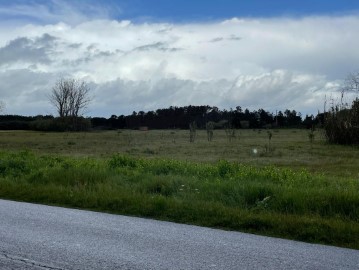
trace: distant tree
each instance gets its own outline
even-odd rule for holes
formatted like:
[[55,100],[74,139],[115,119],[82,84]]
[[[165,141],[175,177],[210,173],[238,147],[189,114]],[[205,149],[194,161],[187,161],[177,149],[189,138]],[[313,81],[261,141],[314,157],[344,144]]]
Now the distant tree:
[[78,117],[82,114],[89,104],[91,100],[89,95],[90,89],[84,81],[80,81],[75,79],[67,79],[61,78],[55,84],[49,97],[50,102],[54,105],[58,113],[61,118],[66,117]]
[[276,115],[276,120],[275,118],[276,122],[276,125],[279,126],[283,126],[285,121],[285,118],[283,113],[281,112],[283,111],[278,111],[278,113]]
[[303,121],[303,125],[308,129],[314,129],[315,121],[315,119],[313,115],[306,115],[306,116]]
[[259,123],[261,127],[267,125],[272,124],[274,122],[273,117],[273,115],[263,109],[259,109],[258,111],[259,117]]
[[342,91],[342,98],[345,93],[354,93],[358,95],[359,93],[359,72],[357,73],[353,73],[349,74],[345,80],[344,85],[342,88],[341,93]]
[[287,126],[296,126],[300,125],[302,121],[301,116],[301,114],[296,112],[295,110],[289,111],[291,110],[286,109],[284,112],[284,114],[286,119],[285,121]]

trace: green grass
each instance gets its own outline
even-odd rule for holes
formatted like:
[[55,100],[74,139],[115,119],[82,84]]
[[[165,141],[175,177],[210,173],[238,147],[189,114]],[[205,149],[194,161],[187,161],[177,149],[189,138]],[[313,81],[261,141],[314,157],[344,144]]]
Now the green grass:
[[[310,242],[321,243],[359,249],[359,203],[359,182],[357,177],[339,177],[335,175],[309,172],[294,165],[293,169],[264,164],[256,161],[251,165],[223,160],[199,162],[152,157],[157,155],[152,153],[142,154],[145,158],[120,154],[116,154],[93,157],[82,155],[75,157],[65,155],[41,153],[41,151],[2,151],[0,155],[0,197],[16,200],[79,208],[153,218],[172,221],[281,237]],[[63,147],[81,147],[82,140],[78,140],[75,145],[64,144]],[[197,148],[196,143],[185,150],[179,148],[178,151],[187,151],[192,147]],[[62,136],[55,133],[40,136]],[[110,137],[115,134],[104,134]],[[270,155],[262,158],[270,159]],[[252,157],[258,160],[262,157]]]

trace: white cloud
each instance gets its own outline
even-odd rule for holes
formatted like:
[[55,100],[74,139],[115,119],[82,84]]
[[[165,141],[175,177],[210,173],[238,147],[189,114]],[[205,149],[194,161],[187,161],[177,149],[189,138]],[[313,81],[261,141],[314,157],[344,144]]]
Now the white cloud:
[[[112,114],[130,113],[134,110],[149,110],[172,105],[211,105],[226,108],[240,106],[255,109],[262,108],[273,111],[289,108],[306,113],[316,113],[318,109],[322,109],[325,95],[329,95],[340,86],[340,81],[350,72],[358,70],[359,54],[359,38],[357,31],[359,24],[359,17],[351,15],[338,17],[324,17],[253,19],[233,19],[220,22],[178,24],[158,23],[133,24],[129,21],[101,20],[81,20],[78,24],[60,23],[50,23],[46,25],[23,25],[13,26],[11,31],[0,26],[0,75],[2,83],[0,87],[0,99],[6,101],[8,113],[36,114],[51,111],[51,106],[47,102],[46,95],[57,77],[64,76],[73,76],[86,79],[93,88],[94,98],[89,114],[108,116]],[[36,96],[36,106],[28,106],[29,102],[35,102],[31,95]],[[24,91],[24,85],[35,89]]]
[[14,23],[14,18],[20,22],[18,23],[29,22],[33,22],[43,24],[62,22],[73,24],[77,24],[91,19],[110,18],[112,13],[121,13],[120,8],[116,5],[102,5],[89,0],[82,1],[78,0],[77,1],[65,0],[47,0],[43,2],[28,2],[25,4],[15,1],[5,6],[0,6],[0,15],[6,17]]

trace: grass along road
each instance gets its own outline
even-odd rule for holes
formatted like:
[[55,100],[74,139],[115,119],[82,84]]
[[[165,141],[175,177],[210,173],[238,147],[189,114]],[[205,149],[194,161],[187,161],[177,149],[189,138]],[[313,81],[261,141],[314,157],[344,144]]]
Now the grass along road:
[[[255,166],[229,162],[224,160],[210,163],[182,161],[172,159],[140,158],[115,154],[109,157],[82,157],[74,157],[25,151],[0,152],[0,197],[9,199],[79,208],[153,218],[191,224],[276,236],[310,242],[321,243],[359,249],[359,239],[354,236],[359,235],[359,183],[358,178],[330,176],[311,172],[301,169],[280,168],[273,166]],[[58,134],[46,134],[41,136],[53,136]]]
[[354,236],[359,234],[358,216],[359,202],[359,147],[328,145],[323,139],[320,131],[315,132],[314,143],[310,143],[308,131],[296,129],[271,130],[271,141],[267,130],[236,130],[235,137],[228,138],[224,130],[214,130],[213,142],[208,142],[206,132],[202,130],[197,131],[195,142],[189,144],[189,131],[179,130],[155,130],[146,132],[129,130],[77,133],[52,133],[17,131],[0,131],[0,146],[3,151],[0,155],[0,197],[10,199],[59,205],[132,215],[277,236],[312,242],[317,242],[359,249],[358,239]]

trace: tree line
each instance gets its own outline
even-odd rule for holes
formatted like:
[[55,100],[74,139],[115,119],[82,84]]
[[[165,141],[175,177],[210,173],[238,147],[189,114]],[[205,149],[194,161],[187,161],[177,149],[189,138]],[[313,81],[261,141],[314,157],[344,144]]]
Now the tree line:
[[[190,105],[181,107],[171,106],[167,108],[158,109],[154,111],[145,111],[134,112],[129,115],[113,115],[109,118],[101,117],[92,117],[70,116],[56,117],[49,115],[28,116],[12,115],[0,115],[0,129],[5,130],[31,130],[54,131],[77,131],[93,129],[137,129],[141,128],[152,129],[188,129],[190,123],[195,122],[198,129],[205,129],[208,122],[214,123],[214,128],[263,128],[286,127],[310,127],[318,122],[321,119],[312,115],[302,118],[301,114],[293,110],[288,109],[274,113],[269,112],[263,109],[251,111],[247,109],[242,110],[241,106],[228,110],[221,110],[217,107],[213,107],[208,105],[200,106],[194,106]],[[73,126],[75,118],[76,126]]]
[[250,128],[293,127],[301,127],[304,125],[312,125],[317,119],[313,116],[306,116],[303,121],[300,113],[293,110],[278,111],[277,113],[271,113],[262,109],[251,111],[248,109],[243,110],[240,106],[230,110],[221,110],[217,107],[207,106],[194,106],[190,105],[181,107],[171,106],[168,108],[164,108],[153,111],[144,112],[144,111],[134,112],[129,115],[112,115],[109,119],[96,117],[91,119],[93,126],[99,126],[108,127],[116,129],[126,128],[135,129],[141,127],[146,127],[150,129],[188,129],[190,123],[196,122],[197,128],[205,129],[208,122],[215,122],[215,128],[223,128],[227,127],[238,128]]

